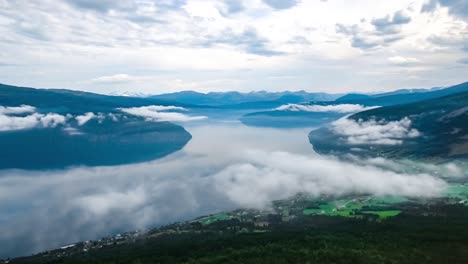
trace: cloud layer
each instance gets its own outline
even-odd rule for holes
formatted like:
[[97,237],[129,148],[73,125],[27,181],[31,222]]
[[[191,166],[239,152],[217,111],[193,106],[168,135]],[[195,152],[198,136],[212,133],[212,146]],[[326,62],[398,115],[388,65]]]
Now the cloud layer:
[[292,104],[286,104],[288,105],[283,105],[275,109],[279,111],[292,111],[315,112],[323,112],[346,113],[354,113],[372,109],[376,108],[378,107],[366,107],[362,105],[352,104],[327,105],[312,105]]
[[23,105],[18,107],[8,107],[0,106],[0,131],[13,131],[18,130],[29,129],[37,127],[45,128],[50,127],[55,127],[66,122],[67,118],[65,116],[53,113],[44,114],[36,113],[36,108],[27,105]]
[[[160,160],[146,163],[113,167],[87,167],[45,172],[0,171],[0,245],[0,256],[11,254],[23,254],[125,231],[190,219],[201,215],[243,207],[266,208],[271,200],[286,198],[298,192],[304,192],[314,195],[338,195],[350,193],[361,193],[381,195],[404,195],[412,197],[425,197],[438,196],[447,184],[435,173],[441,166],[432,167],[416,166],[414,162],[396,163],[385,160],[357,160],[353,163],[341,161],[332,157],[321,157],[313,153],[307,141],[307,130],[283,130],[253,128],[237,125],[224,125],[208,123],[206,125],[186,127],[194,137],[184,150]],[[459,165],[449,165],[446,170],[452,171],[454,176],[461,178]],[[410,169],[416,167],[421,168],[415,172]],[[9,208],[18,208],[13,213]]]
[[364,121],[362,120],[355,120],[347,118],[343,118],[336,121],[331,124],[332,131],[343,138],[348,144],[355,145],[369,144],[384,145],[398,145],[402,144],[404,139],[419,137],[421,134],[418,130],[411,128],[412,122],[409,118],[406,117],[398,121],[392,121],[388,122],[384,120],[379,121],[375,120]]
[[[443,86],[466,81],[463,77],[467,67],[460,58],[466,58],[467,35],[466,4],[464,0],[417,0],[409,2],[405,0],[385,1],[357,0],[353,2],[343,1],[249,0],[186,0],[142,1],[31,0],[27,1],[0,1],[0,77],[3,82],[22,86],[43,87],[64,87],[106,93],[132,89],[132,92],[159,93],[193,89],[201,91],[302,89],[312,91],[344,92],[354,90],[374,92],[405,87],[426,87]],[[393,57],[413,58],[419,61],[418,65],[397,65],[386,59]]]
[[119,108],[119,110],[123,112],[131,115],[143,117],[150,121],[158,121],[158,122],[162,121],[185,122],[194,121],[206,119],[206,116],[191,116],[178,112],[173,111],[187,111],[185,108],[172,106],[160,106],[154,105],[152,106],[139,107],[131,108]]

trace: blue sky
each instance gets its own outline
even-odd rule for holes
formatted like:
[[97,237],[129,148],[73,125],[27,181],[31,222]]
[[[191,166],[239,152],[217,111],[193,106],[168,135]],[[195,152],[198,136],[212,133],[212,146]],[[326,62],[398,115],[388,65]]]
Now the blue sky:
[[105,93],[120,91],[140,92],[153,94],[186,90],[208,91],[297,90],[319,91],[340,93],[349,91],[372,92],[403,88],[416,88],[451,85],[468,80],[468,3],[464,0],[355,0],[133,0],[16,0],[0,0],[0,82],[24,86],[66,88]]

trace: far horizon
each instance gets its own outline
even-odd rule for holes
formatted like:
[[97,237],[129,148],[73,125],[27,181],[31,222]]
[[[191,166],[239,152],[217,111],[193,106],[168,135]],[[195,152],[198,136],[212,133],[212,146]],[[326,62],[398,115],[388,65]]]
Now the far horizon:
[[214,90],[210,91],[185,90],[162,92],[156,92],[148,91],[144,92],[140,91],[135,91],[130,89],[112,90],[107,92],[95,91],[91,91],[84,89],[79,89],[72,87],[41,87],[18,85],[0,82],[1,85],[39,89],[54,90],[66,90],[82,92],[86,92],[104,95],[119,96],[143,96],[162,95],[176,93],[192,92],[201,94],[220,93],[238,93],[243,94],[266,93],[298,93],[303,92],[312,94],[315,93],[320,93],[334,95],[359,94],[371,95],[375,94],[395,92],[402,90],[428,90],[448,88],[449,87],[454,86],[468,82],[467,80],[459,83],[454,83],[442,86],[422,87],[406,87],[384,90],[378,90],[370,92],[355,90],[351,90],[343,92],[328,92],[325,90],[313,90],[307,89],[293,90],[288,90],[288,89],[271,91],[263,89],[264,90],[234,90],[218,91]]

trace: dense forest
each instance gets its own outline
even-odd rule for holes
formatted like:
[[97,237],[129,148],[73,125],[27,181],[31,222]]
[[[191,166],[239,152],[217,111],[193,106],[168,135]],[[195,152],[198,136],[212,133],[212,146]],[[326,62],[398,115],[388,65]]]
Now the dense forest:
[[465,263],[468,258],[468,207],[461,205],[435,205],[430,208],[417,208],[411,213],[405,213],[387,220],[358,219],[324,216],[302,217],[290,222],[270,227],[263,232],[240,234],[229,231],[229,221],[221,222],[207,230],[195,230],[191,233],[166,235],[138,240],[129,244],[117,244],[86,252],[78,252],[65,257],[50,257],[45,253],[31,257],[12,260],[10,263],[143,263],[291,263]]

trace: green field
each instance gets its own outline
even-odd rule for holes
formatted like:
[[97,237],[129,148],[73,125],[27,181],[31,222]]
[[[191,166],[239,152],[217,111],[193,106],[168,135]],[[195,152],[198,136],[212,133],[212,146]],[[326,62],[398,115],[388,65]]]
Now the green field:
[[353,200],[337,200],[322,204],[317,208],[311,208],[303,210],[303,215],[320,215],[337,216],[350,217],[354,217],[353,212],[358,211],[363,207],[363,203],[356,202]]
[[331,216],[354,217],[360,217],[360,212],[363,213],[375,214],[383,219],[394,216],[398,215],[402,211],[394,210],[374,210],[362,211],[364,206],[371,207],[386,207],[392,205],[403,203],[409,201],[407,198],[394,196],[384,196],[380,197],[372,197],[365,199],[357,200],[359,199],[339,200],[323,203],[317,208],[310,208],[303,210],[303,215],[324,215]]
[[384,219],[388,218],[389,217],[393,217],[398,215],[402,212],[399,210],[389,210],[385,211],[362,211],[362,213],[369,214],[374,214],[379,216],[379,218]]

